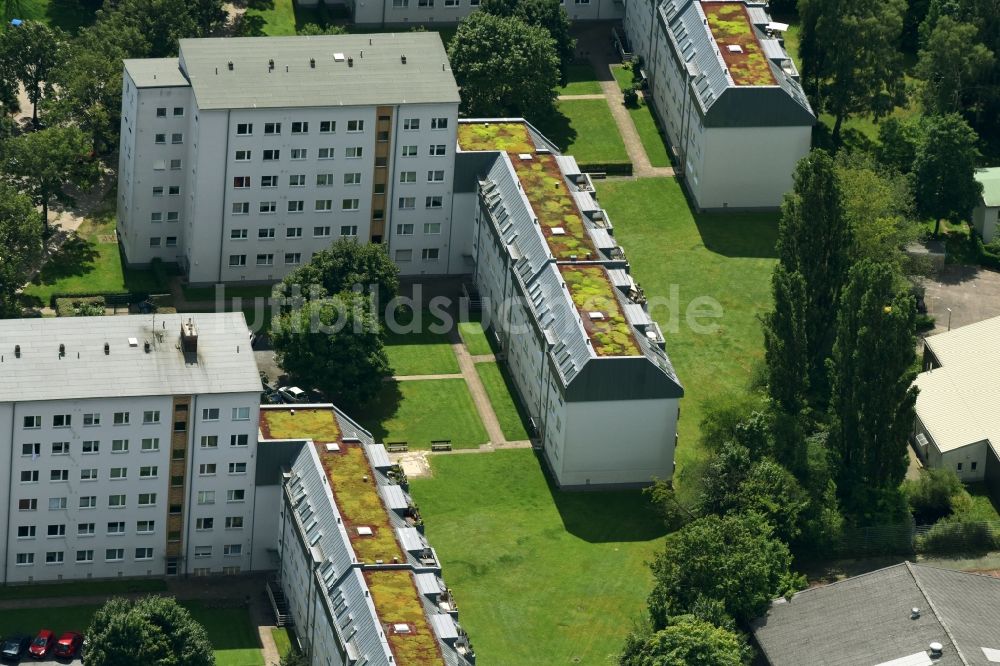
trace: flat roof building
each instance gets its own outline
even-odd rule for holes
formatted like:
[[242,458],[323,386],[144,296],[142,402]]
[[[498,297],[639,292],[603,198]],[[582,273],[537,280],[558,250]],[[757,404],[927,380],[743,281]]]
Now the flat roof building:
[[976,170],[975,178],[983,187],[983,192],[979,204],[973,211],[972,218],[972,223],[985,243],[990,243],[997,237],[998,217],[1000,213],[1000,166]]

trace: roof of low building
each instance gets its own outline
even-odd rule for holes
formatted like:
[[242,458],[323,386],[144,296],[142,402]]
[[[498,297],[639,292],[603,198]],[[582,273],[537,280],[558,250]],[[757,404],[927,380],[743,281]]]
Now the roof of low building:
[[975,177],[983,186],[983,193],[982,198],[985,205],[989,207],[1000,207],[1000,167],[993,167],[976,170]]
[[945,452],[987,440],[995,447],[1000,447],[1000,374],[1000,317],[995,317],[926,338],[925,344],[942,366],[919,374],[914,384],[920,389],[916,404],[916,414],[940,451]]
[[[752,623],[753,632],[761,649],[771,666],[855,666],[859,665],[966,666],[988,666],[997,662],[988,660],[987,651],[1000,650],[1000,580],[990,577],[907,562],[824,586],[808,589],[791,597],[774,601],[765,615]],[[928,652],[932,641],[942,645],[942,656],[931,661]],[[918,617],[911,616],[914,608],[918,609]]]
[[192,85],[200,109],[309,107],[435,103],[459,103],[459,92],[442,42],[437,32],[407,32],[403,33],[273,37],[180,39],[180,66]]
[[[259,392],[261,388],[259,373],[249,339],[249,331],[242,312],[230,313],[213,313],[17,319],[0,321],[0,402],[218,393]],[[190,319],[198,333],[197,354],[184,353],[180,347],[181,325]]]
[[128,59],[124,61],[125,69],[137,87],[145,88],[189,86],[189,82],[181,71],[179,65],[179,58],[166,58]]

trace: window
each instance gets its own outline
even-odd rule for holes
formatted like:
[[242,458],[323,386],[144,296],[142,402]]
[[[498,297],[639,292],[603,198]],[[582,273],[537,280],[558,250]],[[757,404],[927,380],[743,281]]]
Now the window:
[[87,454],[95,454],[99,453],[100,442],[96,440],[85,440],[82,444],[82,453]]
[[412,249],[407,249],[403,250],[398,248],[395,252],[395,260],[398,262],[410,262],[412,259]]
[[225,544],[224,547],[224,556],[233,557],[242,556],[242,544]]
[[320,121],[319,128],[320,133],[334,133],[336,130],[336,121]]
[[53,415],[53,428],[71,427],[71,415]]
[[210,505],[215,503],[215,491],[199,491],[197,497],[197,503],[200,505]]
[[83,425],[86,427],[99,426],[101,422],[101,417],[100,413],[85,413],[83,416]]
[[977,468],[978,463],[974,461],[974,462],[971,463],[971,470],[975,471]]
[[231,517],[226,517],[225,522],[225,529],[243,529],[244,524],[244,520],[242,516],[233,516]]
[[341,225],[340,230],[340,236],[352,237],[357,236],[358,230],[357,225]]
[[346,148],[346,158],[361,158],[363,154],[363,148],[359,146],[355,146]]
[[220,410],[217,408],[206,408],[202,410],[202,421],[218,421],[220,416]]
[[425,207],[427,208],[438,209],[442,208],[442,196],[427,196],[425,200]]
[[245,162],[251,160],[251,154],[252,154],[250,150],[236,150],[235,153],[235,161],[240,162]]
[[249,436],[246,434],[235,434],[231,436],[231,441],[230,445],[234,447],[243,447],[248,446]]
[[155,410],[149,411],[143,411],[143,424],[156,424],[160,422],[160,412]]
[[430,156],[442,156],[446,155],[446,144],[435,144],[430,146]]
[[250,184],[251,180],[249,176],[235,176],[234,179],[234,188],[239,189],[246,189],[250,188]]
[[168,187],[168,196],[179,196],[180,192],[180,186],[173,185]]
[[246,240],[248,237],[248,230],[244,228],[237,228],[231,230],[231,240]]
[[404,8],[408,7],[409,0],[393,0],[393,8]]
[[232,420],[237,421],[246,421],[250,419],[250,407],[236,407],[232,409]]
[[155,197],[162,197],[164,191],[162,186],[154,186],[152,189],[152,196]]
[[272,214],[276,213],[276,201],[261,201],[259,204],[259,214]]
[[437,117],[431,119],[431,130],[438,130],[447,129],[448,125],[448,117]]
[[[167,223],[179,221],[179,212],[173,211],[175,212],[167,212]],[[169,236],[168,239],[168,246],[169,244]]]
[[426,248],[422,250],[422,259],[425,261],[437,261],[439,257],[439,249],[435,248]]
[[234,202],[232,205],[232,215],[249,215],[249,202]]
[[232,475],[246,474],[246,462],[237,462],[235,463],[229,463],[228,468],[228,473]]
[[183,133],[171,133],[171,144],[183,144]]
[[127,479],[127,468],[123,467],[115,467],[110,469],[110,478],[113,480],[122,480]]
[[156,133],[154,137],[154,142],[158,145],[162,145],[166,144],[166,133]]
[[273,253],[261,253],[256,255],[256,266],[272,266],[274,262],[274,257]]
[[427,178],[428,182],[444,182],[444,170],[431,170],[427,172]]
[[109,495],[109,508],[124,508],[126,505],[126,498],[124,494]]
[[68,455],[70,448],[70,442],[53,442],[51,446],[51,455]]
[[263,161],[277,161],[280,157],[280,150],[274,149],[267,149],[263,151]]
[[331,226],[315,226],[313,229],[313,237],[329,237],[331,234]]
[[429,222],[423,224],[423,233],[429,235],[435,235],[441,233],[441,222]]
[[218,444],[218,436],[214,435],[210,435],[208,436],[202,436],[200,442],[200,448],[217,448]]
[[170,487],[182,488],[184,484],[184,477],[181,475],[177,475],[175,476],[171,476],[170,481]]
[[196,521],[196,530],[201,531],[208,531],[213,529],[214,525],[214,519],[209,517],[210,518],[198,518]]
[[315,201],[315,212],[328,212],[332,211],[332,200],[328,199],[321,199]]
[[94,481],[98,480],[98,472],[97,468],[82,468],[80,471],[80,477],[81,481]]
[[94,551],[91,549],[84,550],[76,550],[76,563],[89,563],[93,562],[94,558]]
[[[229,267],[239,267],[246,266],[246,255],[229,255]],[[243,237],[246,238],[245,234]]]
[[301,253],[285,253],[284,258],[284,263],[287,265],[297,265],[301,264]]
[[212,555],[212,546],[195,546],[194,557],[196,558],[210,558]]
[[415,209],[415,197],[400,197],[398,201],[398,207],[403,210]]
[[258,240],[270,240],[275,238],[275,228],[268,228],[258,228]]
[[37,510],[37,499],[31,498],[33,499],[20,499],[18,502],[18,511],[33,511]]
[[270,175],[268,176],[261,176],[261,188],[272,188],[278,186],[278,175]]
[[158,474],[158,466],[141,466],[140,469],[139,477],[143,479],[157,478]]
[[245,136],[253,134],[253,123],[237,123],[237,130],[236,134],[239,136]]
[[113,417],[113,421],[114,425],[128,425],[130,421],[130,412],[115,412]]
[[157,107],[156,110],[156,117],[159,118],[165,118],[167,115],[167,111],[166,107]]
[[203,463],[199,465],[199,476],[211,476],[216,474],[216,470],[217,466],[215,463]]
[[349,133],[364,132],[364,120],[349,120],[347,124],[347,130]]
[[281,133],[281,123],[269,122],[264,124],[264,135],[277,135]]
[[138,497],[138,506],[143,507],[155,506],[157,497],[156,493],[140,493]]
[[177,247],[177,236],[166,236],[166,247]]
[[46,554],[46,564],[62,564],[64,561],[64,551],[47,551]]
[[403,120],[403,129],[407,131],[414,131],[420,129],[420,119],[416,118],[408,118]]
[[50,524],[47,528],[47,537],[65,537],[66,533],[65,524]]
[[158,223],[162,222],[163,216],[162,212],[152,212],[151,215],[151,220],[150,218],[151,223]]
[[324,147],[318,149],[318,159],[323,160],[329,160],[335,158],[335,149],[331,147]]
[[[170,504],[168,508],[168,515],[178,515],[182,514],[183,508],[181,504]],[[176,538],[172,536],[171,537],[175,540],[179,540],[179,533]],[[171,532],[171,535],[175,533]]]
[[403,157],[414,157],[418,155],[418,147],[415,145],[403,145],[401,153]]
[[26,470],[20,472],[20,483],[37,483],[39,478],[39,474],[38,470]]
[[410,223],[403,224],[396,224],[396,231],[397,235],[412,235],[414,232],[414,225]]
[[111,562],[120,561],[124,560],[124,552],[125,552],[123,548],[110,548],[106,549],[105,558],[106,561]]
[[401,183],[416,183],[416,171],[401,171],[399,181]]
[[40,443],[23,443],[21,456],[31,456],[35,457],[40,455]]
[[129,449],[129,440],[125,439],[116,439],[112,441],[112,453],[127,453]]
[[52,511],[64,510],[67,509],[67,497],[54,497],[49,499],[49,510]]
[[344,173],[344,185],[360,185],[362,182],[362,174],[359,172]]
[[125,527],[126,523],[122,521],[107,522],[107,535],[120,535],[125,533]]
[[151,237],[149,241],[149,246],[155,248],[161,247],[161,237]]
[[96,527],[95,523],[78,523],[78,528],[77,532],[78,536],[91,536],[95,535],[96,531]]
[[241,502],[245,501],[245,489],[235,489],[227,491],[227,502]]
[[141,452],[152,452],[159,451],[159,438],[145,438],[141,440]]
[[418,0],[418,7],[433,7],[434,5],[434,0]]
[[50,471],[50,482],[64,482],[68,481],[69,477],[69,469],[55,469]]
[[141,520],[137,521],[136,528],[137,533],[144,534],[153,533],[155,530],[155,521],[151,520]]
[[958,464],[957,462],[957,471],[962,471],[963,467],[963,463],[959,462]]
[[354,198],[342,199],[342,211],[355,211],[359,210],[359,199]]
[[16,564],[20,566],[31,565],[34,563],[34,553],[18,553],[16,556]]
[[298,121],[291,123],[291,134],[300,134],[307,133],[309,128],[308,126],[308,122]]
[[304,174],[300,174],[296,175],[290,175],[290,187],[305,187],[306,183]]
[[23,420],[23,429],[37,429],[41,427],[41,416],[25,416]]
[[17,532],[17,539],[34,539],[36,535],[36,527],[33,525],[29,525],[27,526],[19,526]]
[[291,160],[303,160],[307,158],[307,149],[303,148],[292,148],[291,151]]
[[135,549],[135,560],[140,561],[153,559],[153,548],[149,547],[140,547]]
[[179,117],[184,115],[184,108],[182,107],[173,107],[172,111],[172,115],[175,117]]
[[286,230],[286,238],[302,238],[302,227],[287,227]]
[[170,170],[180,170],[182,167],[182,163],[181,159],[175,158],[170,160]]
[[333,186],[333,173],[326,173],[324,174],[317,174],[317,186]]
[[97,496],[81,496],[79,499],[79,509],[92,509],[96,508],[97,504]]

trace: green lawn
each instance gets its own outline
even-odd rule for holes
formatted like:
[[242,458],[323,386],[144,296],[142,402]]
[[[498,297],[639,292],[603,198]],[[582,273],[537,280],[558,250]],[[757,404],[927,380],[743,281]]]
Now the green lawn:
[[634,82],[632,69],[624,65],[618,64],[614,64],[610,65],[613,76],[618,83],[621,90],[625,90],[633,87]]
[[557,115],[553,118],[545,119],[537,123],[538,128],[565,153],[574,156],[580,165],[619,163],[629,163],[628,155],[606,100],[600,99],[596,100],[565,100],[557,102]]
[[429,449],[431,440],[451,440],[454,448],[474,448],[488,441],[488,436],[476,410],[464,379],[443,379],[396,382],[387,382],[377,398],[363,408],[356,411],[356,419],[380,442],[407,441],[411,449]]
[[600,94],[602,91],[593,67],[590,63],[575,63],[568,66],[568,80],[567,85],[557,89],[559,95],[573,95]]
[[14,18],[43,21],[48,24],[75,33],[82,27],[93,24],[96,7],[88,9],[86,5],[100,6],[100,3],[86,3],[79,0],[4,0],[0,5],[3,11],[3,19],[5,24]]
[[484,355],[493,353],[493,352],[481,321],[477,320],[466,322],[461,322],[458,324],[461,337],[467,349],[471,355]]
[[247,15],[260,15],[266,21],[263,30],[267,36],[287,36],[296,34],[296,16],[293,5],[293,0],[273,0],[273,6],[269,9],[247,9]]
[[644,100],[640,97],[639,106],[627,109],[635,125],[643,147],[652,166],[657,167],[671,166],[664,138],[661,135],[652,108],[647,105]]
[[[394,333],[387,326],[385,347],[394,375],[414,375],[459,373],[460,369],[446,333],[434,332],[430,330],[438,321],[430,313],[426,311],[422,313],[419,330],[407,333]],[[409,326],[412,321],[412,314],[408,312],[396,318],[398,324]]]
[[644,613],[651,577],[646,564],[662,544],[662,522],[638,491],[562,493],[549,486],[536,456],[529,450],[510,450],[485,454],[433,457],[431,478],[411,479],[411,492],[420,507],[429,538],[441,558],[447,582],[455,593],[462,622],[482,664],[610,664],[635,621]]
[[507,382],[497,363],[493,362],[475,364],[476,370],[483,383],[499,422],[505,438],[510,441],[521,441],[529,439],[526,423],[516,403],[515,390],[512,384]]
[[[636,280],[642,285],[651,302],[651,313],[664,330],[669,354],[685,390],[679,427],[679,443],[676,455],[678,470],[674,478],[683,497],[690,500],[695,489],[684,484],[691,467],[706,457],[699,445],[699,426],[706,403],[745,387],[753,364],[763,358],[763,341],[758,317],[770,307],[770,277],[775,261],[774,246],[777,234],[777,214],[692,215],[678,184],[672,179],[645,179],[636,181],[608,181],[598,183],[599,196],[615,225],[615,235],[625,249]],[[701,321],[719,324],[715,333],[695,333],[687,323],[686,311],[693,299],[704,296],[715,300],[724,308],[721,319]],[[656,299],[669,298],[673,287],[679,291],[677,307],[656,304]]]
[[37,299],[43,305],[48,305],[50,296],[54,293],[89,294],[126,291],[143,292],[163,292],[168,290],[168,285],[158,283],[151,270],[123,269],[122,257],[115,236],[115,224],[113,216],[105,216],[98,219],[85,221],[80,227],[77,236],[67,241],[58,252],[47,261],[34,281],[25,291],[25,295],[33,300]]
[[291,630],[287,627],[273,627],[271,631],[279,656],[285,656],[292,648],[293,643]]
[[88,596],[93,595],[108,595],[129,593],[160,592],[166,590],[166,583],[161,579],[143,579],[139,580],[80,581],[51,584],[18,585],[0,586],[0,600]]

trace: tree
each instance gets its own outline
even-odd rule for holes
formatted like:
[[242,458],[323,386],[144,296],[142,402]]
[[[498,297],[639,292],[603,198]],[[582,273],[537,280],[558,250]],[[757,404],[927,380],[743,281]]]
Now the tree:
[[0,32],[0,54],[8,63],[9,73],[17,78],[25,88],[26,95],[33,105],[32,116],[33,125],[38,126],[38,105],[44,94],[48,95],[51,90],[50,76],[58,70],[65,58],[68,38],[64,32],[38,21],[26,21],[22,25]]
[[926,45],[921,51],[915,73],[921,81],[921,100],[925,114],[944,114],[962,111],[967,106],[964,102],[968,88],[980,80],[992,68],[994,55],[985,45],[977,42],[977,26],[957,21],[950,16],[942,16],[931,33]]
[[55,126],[17,137],[7,142],[6,170],[13,182],[20,190],[29,194],[37,205],[42,207],[42,218],[47,231],[48,227],[47,217],[49,205],[53,200],[66,205],[74,205],[74,200],[64,189],[65,184],[72,184],[82,189],[93,183],[97,176],[97,164],[92,157],[90,144],[80,129],[74,126]]
[[321,287],[321,296],[338,294],[345,291],[359,289],[367,290],[373,288],[377,290],[378,301],[375,305],[384,308],[397,293],[399,285],[399,269],[389,256],[383,245],[374,243],[360,243],[348,238],[341,238],[326,249],[314,254],[309,263],[295,270],[284,278],[282,285],[287,292],[291,292],[297,284],[303,296],[309,296],[310,287],[314,285]]
[[920,118],[901,119],[893,117],[887,119],[879,125],[878,142],[875,153],[877,160],[887,168],[902,174],[908,174],[912,171],[917,149],[920,143],[923,132]]
[[[840,190],[832,158],[824,151],[814,150],[800,162],[796,169],[793,191],[786,196],[782,207],[777,248],[780,262],[787,274],[800,273],[805,289],[805,337],[807,348],[807,371],[813,407],[823,407],[829,394],[825,363],[830,354],[833,340],[829,325],[830,313],[835,311],[850,263],[853,244],[850,227],[844,218]],[[791,341],[792,349],[799,342]]]
[[757,515],[733,514],[722,517],[712,515],[698,519],[666,538],[665,546],[651,565],[655,580],[648,602],[651,622],[654,631],[667,628],[669,617],[687,613],[704,598],[721,602],[723,609],[738,622],[746,622],[762,613],[771,600],[799,583],[790,572],[791,556],[787,546],[773,536],[773,528]]
[[907,465],[907,437],[913,425],[916,390],[911,386],[916,374],[912,369],[915,359],[915,341],[913,335],[916,312],[913,298],[897,290],[891,267],[864,259],[852,268],[849,281],[841,298],[836,327],[837,336],[830,365],[832,390],[831,411],[833,423],[831,439],[838,460],[839,478],[837,484],[844,505],[857,512],[864,511],[868,491],[894,492],[903,479]]
[[925,130],[914,160],[915,187],[918,210],[924,216],[935,220],[935,236],[939,233],[941,218],[956,221],[968,218],[976,205],[982,192],[982,185],[974,177],[976,163],[980,155],[977,147],[978,135],[959,114],[925,118]]
[[326,298],[307,301],[297,308],[278,316],[272,324],[272,341],[279,365],[291,375],[319,389],[340,404],[355,406],[363,404],[373,398],[383,385],[383,379],[391,373],[383,345],[383,333],[378,318],[371,311],[371,300],[365,295],[347,291]]
[[832,136],[835,143],[839,143],[842,125],[845,119],[857,114],[872,114],[876,120],[887,115],[905,100],[903,64],[899,46],[907,0],[884,0],[878,3],[867,0],[800,0],[800,8],[803,12],[802,35],[802,56],[807,79],[811,81],[811,89],[820,109],[829,112],[835,119]]
[[87,666],[124,666],[130,664],[142,664],[150,666],[215,666],[214,653],[205,629],[192,618],[188,610],[181,606],[172,598],[150,596],[133,601],[122,598],[111,599],[95,613],[87,634],[89,640],[83,663]]
[[519,18],[529,25],[544,28],[555,42],[556,50],[560,63],[560,85],[565,85],[568,79],[569,66],[574,60],[576,43],[570,33],[570,22],[567,12],[559,0],[484,0],[480,6],[480,11],[502,17],[514,17]]
[[763,317],[765,356],[768,393],[777,406],[786,414],[792,415],[801,413],[808,390],[809,352],[806,333],[807,301],[805,280],[798,271],[789,273],[783,264],[777,264],[772,276],[772,289],[775,309]]
[[667,627],[649,636],[632,636],[627,640],[625,649],[618,662],[620,666],[742,666],[749,661],[749,648],[737,634],[727,629],[718,627],[688,614],[671,619]]
[[17,292],[27,281],[40,260],[42,251],[42,226],[40,218],[30,199],[5,183],[0,182],[0,318],[18,317],[20,310],[17,301]]
[[449,57],[456,80],[462,92],[461,111],[468,116],[544,117],[552,112],[556,96],[555,87],[559,80],[559,60],[555,42],[544,28],[529,25],[517,17],[502,17],[482,12],[476,12],[461,22],[449,49]]
[[963,493],[963,485],[955,472],[948,468],[924,468],[916,480],[904,480],[903,491],[907,498],[909,505],[918,524],[932,524],[953,513],[953,501]]

